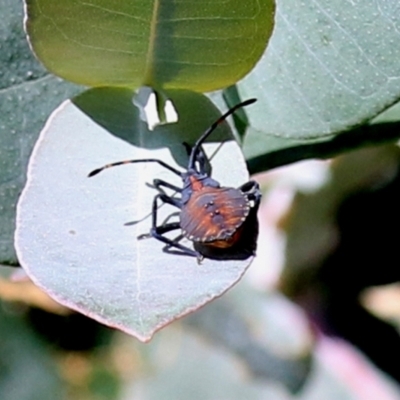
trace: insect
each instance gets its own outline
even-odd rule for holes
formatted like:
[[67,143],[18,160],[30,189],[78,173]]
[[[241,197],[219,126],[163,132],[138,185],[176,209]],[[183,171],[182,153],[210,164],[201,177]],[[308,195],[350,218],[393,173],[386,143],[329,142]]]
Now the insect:
[[[94,170],[87,175],[91,177],[110,167],[134,163],[150,162],[157,163],[182,178],[183,186],[179,187],[160,179],[153,179],[153,187],[159,192],[154,197],[152,205],[152,221],[150,233],[139,238],[152,237],[166,244],[165,250],[174,253],[178,252],[188,256],[195,256],[199,262],[205,257],[215,259],[245,259],[255,254],[258,231],[257,211],[260,203],[261,195],[258,183],[252,180],[237,188],[229,187],[224,187],[206,173],[206,156],[201,146],[214,130],[230,115],[240,108],[254,103],[257,99],[250,99],[236,105],[230,109],[217,120],[201,135],[192,148],[186,144],[189,154],[187,170],[183,172],[178,170],[159,159],[138,159],[115,162]],[[179,209],[179,222],[168,222],[158,225],[157,218],[159,202],[169,204]],[[181,238],[172,240],[164,234],[180,229],[182,233]],[[193,242],[193,249],[179,242],[184,237]],[[165,188],[172,189],[181,196],[173,197],[166,194]]]

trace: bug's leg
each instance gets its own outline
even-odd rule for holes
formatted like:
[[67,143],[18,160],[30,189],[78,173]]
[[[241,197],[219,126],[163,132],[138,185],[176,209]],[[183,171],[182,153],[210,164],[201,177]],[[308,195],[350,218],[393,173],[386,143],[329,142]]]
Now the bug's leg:
[[206,157],[204,151],[200,148],[198,153],[196,157],[196,159],[199,165],[199,170],[201,174],[206,174]]
[[253,180],[247,182],[238,188],[242,193],[246,195],[249,200],[254,202],[256,204],[260,202],[261,198],[261,194],[259,184],[255,181],[251,181]]
[[238,188],[240,190],[244,193],[250,193],[255,191],[259,191],[259,185],[256,181],[250,180],[242,185]]
[[[206,174],[207,173],[206,168],[206,163],[207,159],[205,154],[202,148],[200,147],[197,153],[195,158],[195,162],[198,163],[199,168],[199,172],[202,174]],[[192,148],[191,146],[186,143],[184,143],[189,155],[190,155]]]
[[[153,237],[167,244],[162,250],[170,254],[185,255],[196,257],[199,264],[200,264],[204,257],[200,253],[185,246],[178,242],[183,239],[184,235],[180,234],[176,239],[171,240],[162,236],[162,240],[158,237],[154,236]],[[157,227],[157,234],[161,235],[174,230],[180,229],[180,225],[179,222],[173,222]],[[176,248],[180,250],[178,251],[170,250],[172,248]]]
[[202,257],[198,252],[191,249],[179,243],[162,235],[170,231],[180,228],[179,222],[175,222],[164,224],[166,225],[157,226],[157,214],[158,206],[157,201],[159,199],[165,203],[173,205],[181,209],[181,202],[177,199],[172,198],[163,194],[159,194],[154,197],[152,211],[152,227],[150,231],[150,235],[156,239],[164,243],[169,247],[180,249],[183,254],[196,257],[196,258],[201,259]]
[[[206,164],[207,159],[204,152],[202,148],[199,148],[199,149],[196,155],[195,162],[198,163],[199,167],[199,172],[202,174],[207,174],[206,168],[207,162]],[[188,143],[184,142],[183,141],[183,145],[184,145],[188,155],[190,155],[192,150],[192,148]]]
[[[180,200],[171,197],[162,192],[161,193],[155,196],[153,200],[152,207],[151,215],[152,217],[152,229],[158,228],[157,227],[157,216],[158,208],[157,199],[159,199],[165,203],[170,204],[180,209],[182,208],[182,205]],[[148,233],[139,235],[137,238],[140,240],[142,239],[154,237],[154,236],[151,231]],[[160,227],[165,226],[163,225],[168,225],[167,222],[171,215],[169,215],[162,225]],[[161,188],[160,191],[162,190]]]
[[180,213],[179,211],[172,213],[168,215],[165,219],[162,224],[162,226],[166,225],[171,218],[175,217],[179,217]]
[[[171,205],[176,207],[180,209],[182,208],[182,203],[181,199],[172,197],[167,195],[163,193],[161,193],[155,197],[159,197],[163,202]],[[154,208],[154,203],[153,206]]]
[[[164,224],[157,227],[156,228],[158,234],[162,235],[168,232],[178,229],[180,229],[180,226],[178,222],[174,222],[170,223],[164,223]],[[142,234],[137,237],[138,240],[146,239],[149,238],[154,237],[152,233],[147,233],[149,234]]]
[[180,229],[180,226],[179,222],[170,222],[172,223],[167,223],[163,225],[157,227],[157,233],[160,234],[164,234],[171,231],[175,230]]
[[157,227],[157,215],[158,207],[157,200],[159,199],[163,202],[174,206],[180,209],[182,208],[182,203],[180,199],[174,198],[167,195],[163,193],[159,193],[161,194],[156,195],[153,200],[152,211],[152,229],[156,229]]
[[[164,236],[160,233],[158,232],[158,228],[151,230],[151,235],[156,239],[166,244],[168,249],[169,248],[174,248],[179,249],[182,253],[182,254],[195,257],[199,259],[203,258],[202,257],[197,251],[193,250],[188,247],[181,244]],[[171,229],[169,230],[173,230],[175,229]]]
[[153,181],[153,185],[159,192],[164,194],[162,187],[165,187],[173,190],[180,193],[181,191],[182,193],[182,188],[176,186],[165,181],[158,179],[154,179]]

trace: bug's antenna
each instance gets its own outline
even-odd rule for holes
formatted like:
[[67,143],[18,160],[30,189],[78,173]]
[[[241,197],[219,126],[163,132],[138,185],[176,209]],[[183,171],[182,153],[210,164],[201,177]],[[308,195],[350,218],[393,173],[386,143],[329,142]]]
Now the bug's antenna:
[[212,124],[202,135],[197,141],[193,147],[190,155],[188,167],[190,169],[194,169],[197,154],[200,148],[200,147],[207,138],[217,127],[220,124],[229,116],[235,112],[238,109],[251,104],[257,101],[257,99],[253,98],[237,104],[230,109]]
[[99,173],[105,169],[110,168],[116,166],[128,164],[132,163],[149,162],[155,162],[174,173],[179,176],[181,177],[182,173],[176,169],[162,161],[163,160],[155,159],[138,159],[134,160],[129,160],[121,161],[105,165],[103,167],[96,169],[92,171],[88,174],[88,177],[91,177]]

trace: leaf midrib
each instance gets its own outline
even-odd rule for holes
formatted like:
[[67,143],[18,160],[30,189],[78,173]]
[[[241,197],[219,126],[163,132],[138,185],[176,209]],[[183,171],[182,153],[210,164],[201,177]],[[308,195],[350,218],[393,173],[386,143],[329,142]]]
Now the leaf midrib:
[[146,57],[145,71],[144,80],[144,84],[150,86],[153,81],[154,81],[153,77],[154,71],[154,60],[155,44],[157,32],[157,21],[159,16],[160,4],[160,0],[155,0],[154,2],[153,11],[151,19],[150,27],[149,46]]

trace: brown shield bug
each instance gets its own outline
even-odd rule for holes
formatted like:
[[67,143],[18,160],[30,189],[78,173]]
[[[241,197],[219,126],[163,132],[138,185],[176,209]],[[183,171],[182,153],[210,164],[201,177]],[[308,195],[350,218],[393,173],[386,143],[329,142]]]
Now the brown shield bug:
[[[166,250],[176,252],[170,249],[178,250],[182,254],[195,257],[200,261],[205,257],[215,259],[245,259],[255,254],[258,231],[257,211],[260,203],[261,195],[258,183],[254,181],[250,181],[237,188],[223,187],[206,173],[206,156],[201,147],[204,142],[216,128],[220,124],[230,115],[240,108],[254,103],[257,99],[249,99],[232,107],[209,127],[189,150],[189,159],[187,169],[183,173],[159,159],[138,159],[122,161],[108,164],[89,173],[89,177],[94,176],[105,169],[120,165],[143,162],[155,162],[182,178],[183,186],[178,187],[160,179],[153,179],[153,186],[159,192],[154,197],[152,207],[152,226],[149,234],[141,236],[152,237],[166,244]],[[167,222],[157,225],[157,213],[159,205],[159,201],[173,206],[179,209],[179,222]],[[182,236],[193,242],[193,249],[180,243],[180,240],[168,238],[165,234],[178,229],[182,231]],[[179,193],[181,197],[173,197],[166,194],[163,188],[171,189]]]

